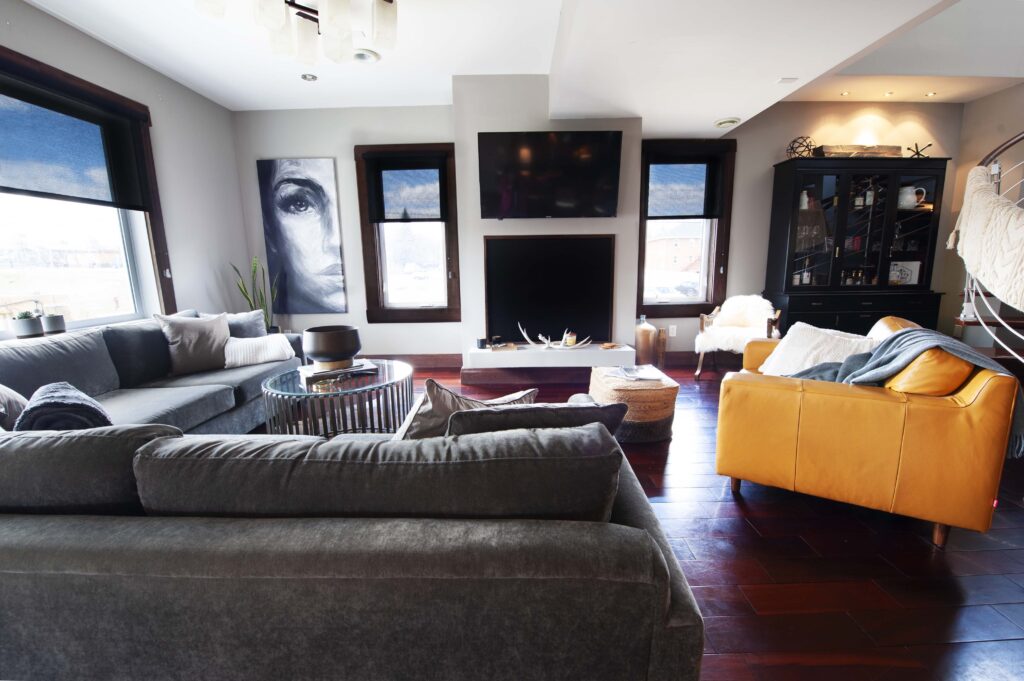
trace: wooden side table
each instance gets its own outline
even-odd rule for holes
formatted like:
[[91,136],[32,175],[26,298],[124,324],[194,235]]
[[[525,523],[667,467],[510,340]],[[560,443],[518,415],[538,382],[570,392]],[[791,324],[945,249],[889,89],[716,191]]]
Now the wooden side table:
[[615,376],[616,368],[597,367],[592,370],[589,391],[590,396],[598,403],[618,402],[625,403],[628,409],[623,422],[614,435],[619,442],[653,442],[671,439],[676,402],[679,384],[658,370],[659,377],[655,380],[631,380]]

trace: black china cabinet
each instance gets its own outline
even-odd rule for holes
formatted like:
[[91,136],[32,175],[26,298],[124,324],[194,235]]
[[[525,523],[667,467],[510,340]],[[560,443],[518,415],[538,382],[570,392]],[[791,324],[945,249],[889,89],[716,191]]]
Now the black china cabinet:
[[937,242],[944,179],[948,158],[797,158],[776,164],[765,294],[782,313],[782,331],[799,321],[820,327],[864,334],[882,316],[899,315],[931,329],[936,327],[941,294],[929,290]]

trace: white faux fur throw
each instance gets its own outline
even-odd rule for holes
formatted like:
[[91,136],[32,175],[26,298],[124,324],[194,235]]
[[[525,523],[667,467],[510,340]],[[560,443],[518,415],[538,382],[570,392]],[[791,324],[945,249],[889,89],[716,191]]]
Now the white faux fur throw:
[[286,360],[295,356],[294,350],[284,334],[270,334],[262,337],[244,338],[229,338],[225,346],[225,368],[231,368]]
[[1024,210],[1010,200],[996,194],[987,167],[979,166],[969,171],[963,204],[956,226],[947,244],[947,249],[955,248],[963,260],[967,271],[998,299],[1017,309],[1024,307]]

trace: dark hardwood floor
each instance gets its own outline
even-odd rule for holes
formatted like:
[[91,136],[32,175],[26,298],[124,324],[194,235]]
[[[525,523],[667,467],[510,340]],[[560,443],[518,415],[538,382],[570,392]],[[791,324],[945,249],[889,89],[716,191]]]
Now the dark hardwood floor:
[[[830,681],[949,679],[959,681],[1007,681],[1024,679],[1024,462],[1008,462],[1004,471],[999,504],[992,530],[987,535],[953,528],[945,552],[930,545],[928,523],[748,483],[738,498],[731,494],[728,480],[715,474],[715,437],[720,374],[706,371],[698,383],[689,369],[668,371],[681,384],[672,442],[624,447],[670,539],[706,620],[706,647],[702,679],[727,681],[824,679]],[[518,389],[507,385],[498,391],[460,385],[457,371],[432,370],[416,377],[418,390],[429,376],[470,396],[491,397]],[[539,401],[563,401],[585,386],[541,386]]]

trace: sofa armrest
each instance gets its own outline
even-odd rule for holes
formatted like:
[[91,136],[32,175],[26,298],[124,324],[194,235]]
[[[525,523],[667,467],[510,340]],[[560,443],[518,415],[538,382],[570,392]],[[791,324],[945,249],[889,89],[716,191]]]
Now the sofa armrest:
[[763,339],[756,339],[748,342],[744,349],[743,358],[743,369],[749,372],[758,373],[760,367],[775,348],[781,339],[773,338],[765,338]]

